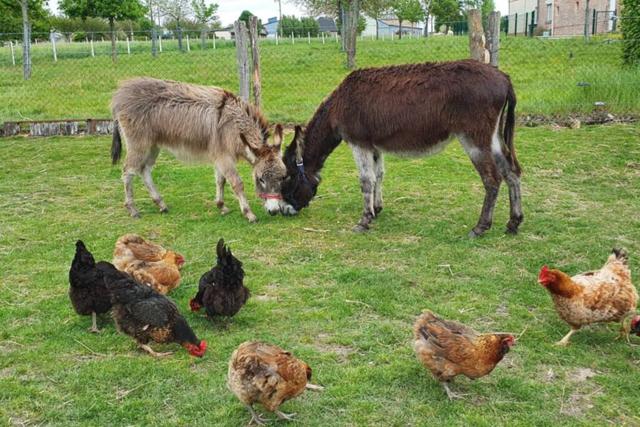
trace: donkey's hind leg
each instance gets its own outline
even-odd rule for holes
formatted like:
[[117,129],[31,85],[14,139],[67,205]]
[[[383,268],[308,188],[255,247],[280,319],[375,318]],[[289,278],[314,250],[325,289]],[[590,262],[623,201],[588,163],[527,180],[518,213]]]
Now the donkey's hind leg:
[[499,171],[509,187],[510,211],[510,219],[507,225],[506,232],[512,234],[517,234],[519,225],[522,223],[524,217],[522,209],[520,181],[520,177],[512,165],[503,149],[504,146],[497,130],[492,137],[492,154]]
[[377,150],[375,150],[373,156],[375,173],[376,177],[374,197],[374,212],[376,216],[382,211],[383,207],[382,188],[382,184],[385,171],[384,168],[384,163],[383,154]]
[[375,206],[376,174],[376,170],[374,156],[374,151],[363,148],[355,145],[351,145],[352,150],[356,164],[360,172],[360,181],[363,198],[363,214],[358,224],[352,230],[356,232],[363,232],[369,229],[370,224],[376,215]]
[[480,217],[477,224],[469,233],[469,237],[473,238],[481,235],[492,227],[493,213],[497,199],[502,178],[498,170],[493,157],[489,149],[489,144],[476,144],[475,141],[465,135],[457,135],[460,141],[479,174],[483,183],[485,190],[485,196]]
[[235,161],[232,159],[226,159],[218,162],[216,165],[217,170],[228,180],[231,187],[237,197],[238,198],[242,214],[252,223],[257,221],[257,218],[251,210],[247,199],[244,193],[244,186],[235,166]]
[[229,212],[229,208],[225,206],[224,201],[224,188],[226,181],[225,177],[217,167],[215,169],[216,191],[216,205],[220,211],[221,215],[225,215]]
[[168,213],[168,208],[154,183],[152,177],[152,170],[160,150],[158,146],[153,146],[149,152],[142,170],[142,175],[143,181],[148,190],[151,197],[154,202],[159,208],[161,213]]

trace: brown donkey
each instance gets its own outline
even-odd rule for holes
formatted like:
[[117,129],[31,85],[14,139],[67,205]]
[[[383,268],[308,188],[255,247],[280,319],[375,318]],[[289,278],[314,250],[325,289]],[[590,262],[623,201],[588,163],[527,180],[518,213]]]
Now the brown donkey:
[[264,206],[272,216],[280,211],[281,183],[286,173],[285,167],[280,157],[280,148],[282,140],[282,127],[277,124],[273,144],[268,143],[268,125],[258,109],[223,89],[148,78],[136,78],[122,83],[112,98],[112,111],[115,122],[111,154],[113,163],[117,163],[121,155],[121,134],[128,148],[123,169],[123,178],[125,190],[125,206],[133,217],[140,216],[133,199],[132,181],[136,173],[141,176],[152,198],[163,213],[169,210],[153,182],[151,172],[161,147],[166,148],[181,160],[214,163],[216,172],[216,203],[223,215],[229,211],[224,205],[224,185],[227,180],[239,200],[241,211],[250,222],[255,222],[257,218],[251,210],[244,192],[244,187],[236,168],[237,161],[242,158],[251,163],[257,192],[265,200]]
[[479,221],[470,233],[471,237],[481,235],[491,227],[494,208],[502,179],[508,184],[511,210],[506,232],[516,233],[522,220],[520,180],[521,171],[513,146],[516,98],[509,76],[491,66],[470,60],[450,62],[416,64],[379,68],[363,69],[352,72],[319,107],[304,132],[298,126],[293,142],[286,150],[284,160],[287,167],[287,177],[281,188],[284,199],[283,213],[294,214],[306,206],[315,195],[320,181],[319,173],[326,159],[343,139],[350,145],[360,172],[361,189],[364,197],[364,212],[354,231],[365,231],[382,209],[383,151],[407,155],[429,155],[438,153],[446,146],[452,136],[457,137],[479,173],[485,188],[485,198]]

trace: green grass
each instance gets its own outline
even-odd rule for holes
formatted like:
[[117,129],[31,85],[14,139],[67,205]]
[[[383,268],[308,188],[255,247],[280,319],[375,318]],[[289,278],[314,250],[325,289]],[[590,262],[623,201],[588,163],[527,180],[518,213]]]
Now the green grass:
[[[235,50],[229,42],[219,42],[216,49],[199,50],[199,43],[192,43],[193,51],[182,53],[176,51],[175,42],[165,42],[165,52],[155,59],[150,55],[148,43],[135,42],[132,55],[127,55],[124,43],[120,42],[118,63],[113,65],[109,56],[109,43],[97,43],[97,56],[92,59],[87,43],[58,44],[58,63],[53,63],[49,44],[34,46],[33,79],[23,82],[21,66],[11,66],[8,46],[0,49],[0,87],[3,101],[0,105],[0,122],[13,120],[110,117],[109,100],[119,81],[126,78],[144,75],[219,86],[237,91],[238,83],[235,61]],[[607,110],[615,114],[639,114],[640,98],[636,93],[640,83],[640,69],[621,67],[620,41],[595,37],[587,44],[581,39],[544,40],[519,37],[503,37],[500,54],[501,68],[511,75],[519,99],[517,111],[519,115],[565,115],[571,113],[590,113],[597,101],[605,102]],[[315,39],[310,46],[302,39],[291,45],[289,40],[277,46],[269,40],[261,43],[261,64],[263,76],[263,107],[271,121],[304,122],[309,119],[321,101],[337,86],[347,73],[344,56],[332,39],[323,44]],[[420,39],[359,41],[357,61],[360,67],[468,58],[468,41],[466,36]]]
[[[640,156],[638,124],[555,131],[547,128],[519,129],[516,143],[523,168],[524,222],[518,237],[502,234],[508,215],[506,188],[502,188],[493,229],[483,238],[469,241],[465,235],[476,222],[483,194],[481,182],[458,144],[453,144],[441,155],[427,159],[387,158],[386,207],[369,234],[355,235],[350,230],[362,209],[356,169],[345,145],[328,159],[317,199],[296,218],[268,217],[252,194],[250,200],[261,221],[248,225],[230,195],[231,214],[220,218],[213,203],[213,174],[210,167],[182,165],[163,152],[154,175],[171,211],[161,216],[137,179],[137,201],[143,217],[134,221],[125,213],[119,169],[108,166],[108,138],[4,139],[0,145],[0,371],[0,423],[67,425],[242,425],[250,420],[245,409],[225,387],[226,364],[233,349],[245,340],[256,339],[278,343],[312,365],[315,383],[327,386],[324,393],[307,392],[281,409],[298,413],[299,425],[480,425],[640,425],[637,407],[640,349],[615,340],[618,325],[596,325],[576,334],[567,349],[553,346],[569,329],[557,316],[545,291],[535,282],[539,268],[546,263],[572,273],[600,267],[613,245],[628,247],[631,267],[637,278],[640,249]],[[91,320],[75,315],[68,299],[68,270],[76,239],[82,238],[98,259],[110,259],[116,237],[128,232],[141,233],[186,255],[182,285],[171,294],[200,338],[210,342],[205,358],[193,361],[184,350],[159,361],[139,352],[130,338],[117,333],[111,320],[104,316],[100,336],[86,332]],[[474,381],[459,377],[453,389],[469,395],[463,401],[449,402],[441,388],[414,358],[411,330],[415,318],[425,307],[481,330],[525,332],[516,347],[489,377]],[[223,236],[246,267],[246,283],[254,296],[227,328],[186,311],[200,276],[213,264],[216,241]],[[596,376],[581,381],[581,368],[595,372]],[[251,194],[248,168],[241,171]]]

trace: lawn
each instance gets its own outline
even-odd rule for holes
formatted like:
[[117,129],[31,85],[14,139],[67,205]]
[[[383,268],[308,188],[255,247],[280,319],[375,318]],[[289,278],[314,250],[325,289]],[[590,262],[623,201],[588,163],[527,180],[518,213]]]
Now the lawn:
[[[206,166],[185,166],[163,152],[154,175],[171,213],[160,215],[138,179],[135,188],[142,219],[129,219],[124,208],[119,168],[109,166],[109,138],[4,139],[0,141],[0,327],[0,425],[244,425],[249,419],[247,411],[225,387],[227,361],[234,348],[247,339],[267,340],[290,350],[313,367],[313,382],[327,387],[323,393],[309,392],[281,407],[286,412],[298,412],[298,425],[481,425],[640,425],[637,394],[640,371],[640,348],[615,339],[618,325],[597,325],[575,334],[568,349],[553,346],[569,329],[557,316],[546,292],[535,282],[539,268],[546,263],[572,273],[600,267],[613,246],[625,246],[631,254],[630,266],[638,278],[640,246],[640,124],[563,129],[519,128],[515,141],[523,168],[524,222],[517,237],[502,233],[508,217],[506,188],[501,191],[493,229],[484,237],[471,241],[465,236],[477,219],[483,195],[481,182],[457,142],[437,157],[422,159],[387,158],[386,207],[369,234],[355,235],[350,230],[361,210],[357,173],[348,149],[342,145],[327,161],[317,199],[297,217],[268,217],[253,194],[249,197],[260,222],[248,224],[233,201],[231,214],[221,218],[213,202],[213,172]],[[177,350],[173,356],[158,360],[140,352],[129,337],[118,334],[108,316],[102,317],[99,336],[86,332],[91,320],[74,314],[68,298],[68,271],[76,239],[83,239],[98,259],[110,259],[116,238],[127,232],[139,233],[185,254],[182,285],[171,294],[200,338],[209,341],[208,354],[196,361],[180,348],[155,346],[163,350]],[[484,331],[524,332],[517,345],[491,375],[475,382],[459,377],[452,389],[468,396],[451,403],[439,386],[415,359],[412,347],[412,322],[425,307]],[[186,311],[200,276],[214,263],[216,241],[223,236],[244,264],[252,299],[228,325]],[[246,166],[241,171],[249,189],[253,188]]]
[[[96,57],[90,57],[90,47],[86,43],[58,44],[58,62],[54,63],[49,44],[34,46],[33,77],[28,81],[22,80],[19,50],[17,66],[12,66],[8,47],[0,47],[0,122],[15,120],[110,118],[109,101],[119,81],[129,77],[145,75],[224,87],[237,92],[238,84],[234,46],[229,43],[218,43],[216,49],[199,50],[199,43],[193,43],[193,51],[181,53],[167,40],[164,52],[156,58],[151,57],[148,43],[135,41],[131,55],[127,55],[124,43],[119,44],[119,60],[115,65],[111,62],[108,43],[96,43]],[[519,101],[517,111],[518,115],[566,115],[570,113],[591,113],[596,102],[605,102],[604,109],[615,114],[636,114],[640,109],[640,98],[636,93],[640,83],[640,68],[622,68],[620,40],[596,37],[586,44],[582,39],[546,39],[502,36],[499,67],[511,75]],[[310,45],[303,38],[292,45],[289,39],[277,45],[265,40],[261,45],[261,60],[264,110],[272,121],[299,123],[307,120],[324,97],[328,95],[347,74],[344,57],[334,40],[313,40]],[[435,37],[424,39],[359,41],[357,62],[361,67],[443,60],[463,59],[469,57],[467,36]]]

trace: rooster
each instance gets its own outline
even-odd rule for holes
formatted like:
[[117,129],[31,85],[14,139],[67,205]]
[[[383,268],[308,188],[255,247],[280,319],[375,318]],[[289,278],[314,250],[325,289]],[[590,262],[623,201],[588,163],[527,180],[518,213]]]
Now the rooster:
[[110,263],[102,262],[96,263],[93,256],[87,249],[84,243],[80,239],[76,243],[76,252],[69,273],[69,282],[70,284],[69,295],[71,302],[76,312],[80,315],[92,315],[92,327],[88,330],[94,333],[98,333],[96,315],[108,312],[111,308],[111,303],[108,291],[104,283],[102,272],[99,267]]
[[621,334],[629,335],[630,327],[625,325],[625,319],[633,314],[636,308],[638,298],[638,294],[631,281],[631,276],[628,264],[628,254],[623,250],[615,248],[605,264],[600,270],[584,273],[571,277],[563,272],[543,266],[539,274],[538,282],[549,291],[559,316],[572,328],[556,345],[568,345],[571,336],[583,326],[594,323],[607,322],[621,322],[622,327]]
[[462,374],[472,379],[476,379],[488,375],[503,358],[515,343],[515,338],[512,334],[496,333],[481,334],[459,323],[441,319],[429,311],[425,311],[419,316],[414,325],[414,347],[417,357],[443,386],[450,400],[461,397],[451,391],[448,384],[455,376]]
[[261,425],[268,421],[253,410],[253,404],[260,403],[269,411],[275,413],[280,419],[291,420],[295,414],[285,414],[278,409],[282,403],[298,396],[307,388],[321,391],[323,387],[306,383],[311,379],[311,368],[304,362],[296,358],[289,352],[275,345],[258,342],[244,342],[233,353],[229,362],[228,375],[228,387],[248,409],[252,417],[250,424],[254,422]]
[[153,356],[165,356],[172,353],[158,353],[149,347],[148,342],[153,341],[159,343],[177,343],[184,347],[191,355],[202,358],[208,346],[204,340],[199,340],[171,300],[148,287],[138,283],[130,277],[122,277],[122,273],[113,267],[108,270],[104,270],[104,279],[107,289],[109,290],[113,307],[112,311],[118,330],[134,338],[140,347]]
[[190,307],[192,311],[197,311],[204,306],[208,315],[212,317],[217,315],[224,316],[234,316],[246,302],[250,295],[249,289],[243,285],[244,272],[240,261],[232,255],[231,250],[224,245],[224,240],[220,239],[217,245],[217,264],[200,278],[198,294],[190,301]]
[[149,286],[163,295],[178,287],[181,278],[180,270],[185,261],[182,255],[145,240],[136,234],[127,234],[120,237],[116,243],[113,256],[113,263],[119,270],[127,272],[135,278],[138,282]]

